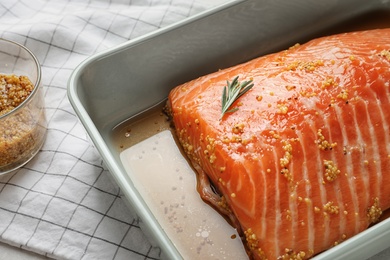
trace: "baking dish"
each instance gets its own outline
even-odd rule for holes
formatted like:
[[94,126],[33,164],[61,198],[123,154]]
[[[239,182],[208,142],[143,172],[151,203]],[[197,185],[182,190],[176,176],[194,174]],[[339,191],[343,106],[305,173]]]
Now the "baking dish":
[[[248,0],[244,1],[231,1],[180,22],[130,41],[90,57],[78,66],[72,74],[68,83],[68,95],[71,103],[94,144],[100,153],[113,178],[119,185],[130,207],[134,209],[142,221],[144,230],[150,237],[151,241],[161,248],[166,259],[199,258],[199,248],[194,244],[194,256],[183,252],[187,249],[179,245],[180,239],[170,233],[161,218],[155,214],[154,206],[145,198],[143,188],[149,188],[147,183],[139,184],[135,174],[143,169],[125,166],[123,151],[139,144],[121,143],[121,139],[141,133],[139,140],[145,147],[151,143],[143,143],[142,139],[165,143],[166,134],[164,126],[155,136],[153,131],[143,129],[142,120],[155,116],[152,111],[159,110],[171,89],[179,84],[208,73],[240,63],[261,55],[286,48],[298,42],[304,42],[314,37],[331,33],[382,26],[390,26],[390,20],[384,18],[389,17],[390,1],[379,0],[375,1],[353,0],[336,1],[296,0],[292,1],[274,0]],[[390,236],[390,218],[375,225],[366,231],[317,256],[318,259],[365,259],[388,247]],[[205,230],[208,235],[212,231],[199,229],[195,237],[205,237]],[[221,256],[228,259],[234,258],[226,253]],[[160,125],[157,119],[152,119],[156,125]],[[186,192],[196,192],[195,188]],[[168,162],[175,165],[175,160]],[[161,138],[157,140],[149,138]]]

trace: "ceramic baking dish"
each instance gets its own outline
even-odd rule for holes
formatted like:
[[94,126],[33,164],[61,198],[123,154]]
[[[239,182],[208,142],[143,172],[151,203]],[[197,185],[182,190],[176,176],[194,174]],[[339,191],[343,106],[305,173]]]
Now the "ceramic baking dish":
[[[207,252],[209,258],[232,259],[238,256],[226,252],[228,244],[218,245],[218,236],[211,241],[209,235],[215,230],[225,230],[223,223],[217,220],[219,226],[205,228],[206,218],[202,220],[197,217],[195,210],[188,202],[172,204],[169,196],[158,202],[165,211],[162,215],[155,214],[155,205],[145,198],[145,194],[160,187],[147,183],[156,171],[154,168],[142,169],[142,165],[148,165],[148,159],[153,160],[154,151],[172,145],[171,138],[164,129],[157,131],[155,137],[152,131],[140,143],[142,153],[139,157],[138,166],[126,165],[129,158],[124,152],[139,144],[120,144],[120,138],[136,136],[138,132],[148,132],[141,127],[136,127],[137,123],[150,116],[150,112],[146,112],[164,102],[170,89],[179,84],[200,76],[247,60],[261,55],[288,47],[298,42],[302,43],[311,38],[325,34],[381,26],[390,26],[390,1],[382,0],[336,0],[328,1],[306,0],[248,0],[246,1],[231,1],[178,23],[133,40],[93,56],[81,63],[72,74],[68,83],[68,95],[71,103],[94,144],[100,153],[114,180],[118,183],[129,206],[133,208],[141,219],[145,233],[149,235],[152,242],[159,246],[167,259],[200,258],[203,248],[209,246],[214,253]],[[365,259],[390,246],[390,218],[379,223],[362,233],[317,256],[318,259]],[[179,217],[175,215],[178,210],[172,211],[174,207],[189,210],[183,218],[190,214],[189,226],[195,223],[195,234],[191,234],[177,222]],[[184,188],[183,177],[176,187],[169,186],[170,191],[182,190],[183,201],[187,194],[196,194],[195,188]],[[156,169],[175,167],[180,163],[186,168],[184,158],[173,160],[165,158],[160,153],[159,160],[168,160],[165,166]],[[151,174],[144,184],[135,176],[141,172],[141,176]],[[236,241],[234,251],[244,251]],[[237,241],[234,231],[229,230],[232,240]],[[174,227],[174,232],[169,232],[167,225]],[[125,127],[133,121],[131,131]],[[160,142],[163,147],[157,148],[153,145]],[[196,220],[204,222],[196,224]]]

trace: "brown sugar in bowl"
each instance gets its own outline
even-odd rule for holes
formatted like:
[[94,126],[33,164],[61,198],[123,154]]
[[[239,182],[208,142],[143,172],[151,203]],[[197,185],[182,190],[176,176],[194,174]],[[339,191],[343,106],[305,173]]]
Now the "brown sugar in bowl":
[[23,46],[11,41],[0,39],[0,174],[10,172],[22,166],[32,159],[42,146],[45,139],[46,131],[46,120],[45,116],[43,94],[40,86],[41,72],[39,63],[33,53]]

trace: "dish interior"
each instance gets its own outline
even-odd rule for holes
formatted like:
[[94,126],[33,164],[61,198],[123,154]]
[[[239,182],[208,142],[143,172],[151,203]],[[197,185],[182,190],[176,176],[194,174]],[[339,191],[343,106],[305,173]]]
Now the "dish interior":
[[[172,243],[178,251],[167,255],[172,256],[181,256],[187,259],[205,259],[205,254],[220,259],[242,259],[245,255],[245,251],[234,229],[229,226],[226,221],[199,198],[196,189],[196,175],[179,149],[170,125],[162,111],[169,90],[180,84],[197,77],[250,59],[267,53],[284,49],[298,42],[303,43],[312,38],[337,33],[366,29],[390,27],[390,7],[373,8],[363,5],[352,12],[327,23],[314,24],[308,28],[304,26],[308,21],[302,20],[295,15],[285,19],[297,19],[295,30],[287,34],[282,30],[277,33],[269,32],[269,37],[248,40],[244,43],[237,41],[230,46],[219,43],[218,38],[224,39],[228,33],[208,25],[234,13],[232,19],[236,19],[252,7],[253,15],[262,8],[254,1],[238,1],[227,7],[208,13],[194,23],[188,23],[160,33],[156,38],[148,36],[132,43],[131,49],[119,48],[105,56],[92,60],[85,66],[76,83],[82,87],[77,89],[76,93],[92,122],[103,142],[91,136],[103,157],[109,156],[108,166],[130,202],[131,206],[138,207],[139,211],[146,216],[150,214],[155,217],[150,222],[156,221],[158,226],[147,226],[155,238],[159,236],[156,232],[156,227],[161,229],[170,240],[164,251]],[[127,192],[123,182],[130,183],[135,189],[134,193]],[[182,42],[171,40],[181,35],[186,38]],[[198,41],[197,37],[210,38],[209,42]],[[132,196],[143,199],[139,205]],[[317,13],[314,10],[310,17],[313,21]],[[160,76],[162,70],[166,73],[159,79],[154,78]],[[104,74],[110,66],[116,68]],[[367,257],[375,253],[367,250]],[[167,51],[162,55],[159,47]],[[185,33],[186,29],[192,31],[190,35]],[[287,10],[284,15],[289,16],[291,12]],[[242,28],[243,34],[251,35]],[[234,34],[237,27],[231,26]],[[202,57],[198,58],[197,53],[202,53]],[[181,54],[185,58],[177,59]],[[204,28],[211,28],[206,33]],[[280,24],[286,24],[284,19]],[[159,245],[165,241],[159,240]],[[190,46],[185,43],[191,42]]]
[[[140,193],[151,210],[184,259],[204,259],[208,256],[212,256],[216,259],[243,259],[246,255],[245,250],[237,233],[217,212],[201,200],[196,191],[196,174],[180,150],[174,136],[174,132],[163,112],[164,101],[147,111],[127,120],[112,129],[111,137],[126,171],[130,174],[135,187]],[[327,34],[362,29],[376,28],[390,25],[390,12],[376,12],[358,18],[359,24],[364,17],[364,21],[360,26],[355,19],[323,33]],[[386,17],[389,23],[383,24],[382,15]]]

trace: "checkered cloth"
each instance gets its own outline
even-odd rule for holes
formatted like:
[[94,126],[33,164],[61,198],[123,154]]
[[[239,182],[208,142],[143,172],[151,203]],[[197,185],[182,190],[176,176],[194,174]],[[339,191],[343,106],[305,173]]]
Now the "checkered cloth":
[[39,153],[26,166],[12,173],[0,176],[0,241],[58,259],[160,259],[160,249],[151,246],[138,224],[138,219],[132,211],[124,205],[118,186],[111,181],[108,173],[102,166],[101,158],[89,141],[87,135],[70,105],[67,96],[67,81],[74,68],[89,56],[108,48],[178,21],[211,7],[212,1],[180,0],[3,0],[0,3],[0,37],[21,43],[31,50],[41,63],[43,74],[42,82],[45,95],[45,107],[48,123],[47,139]]

